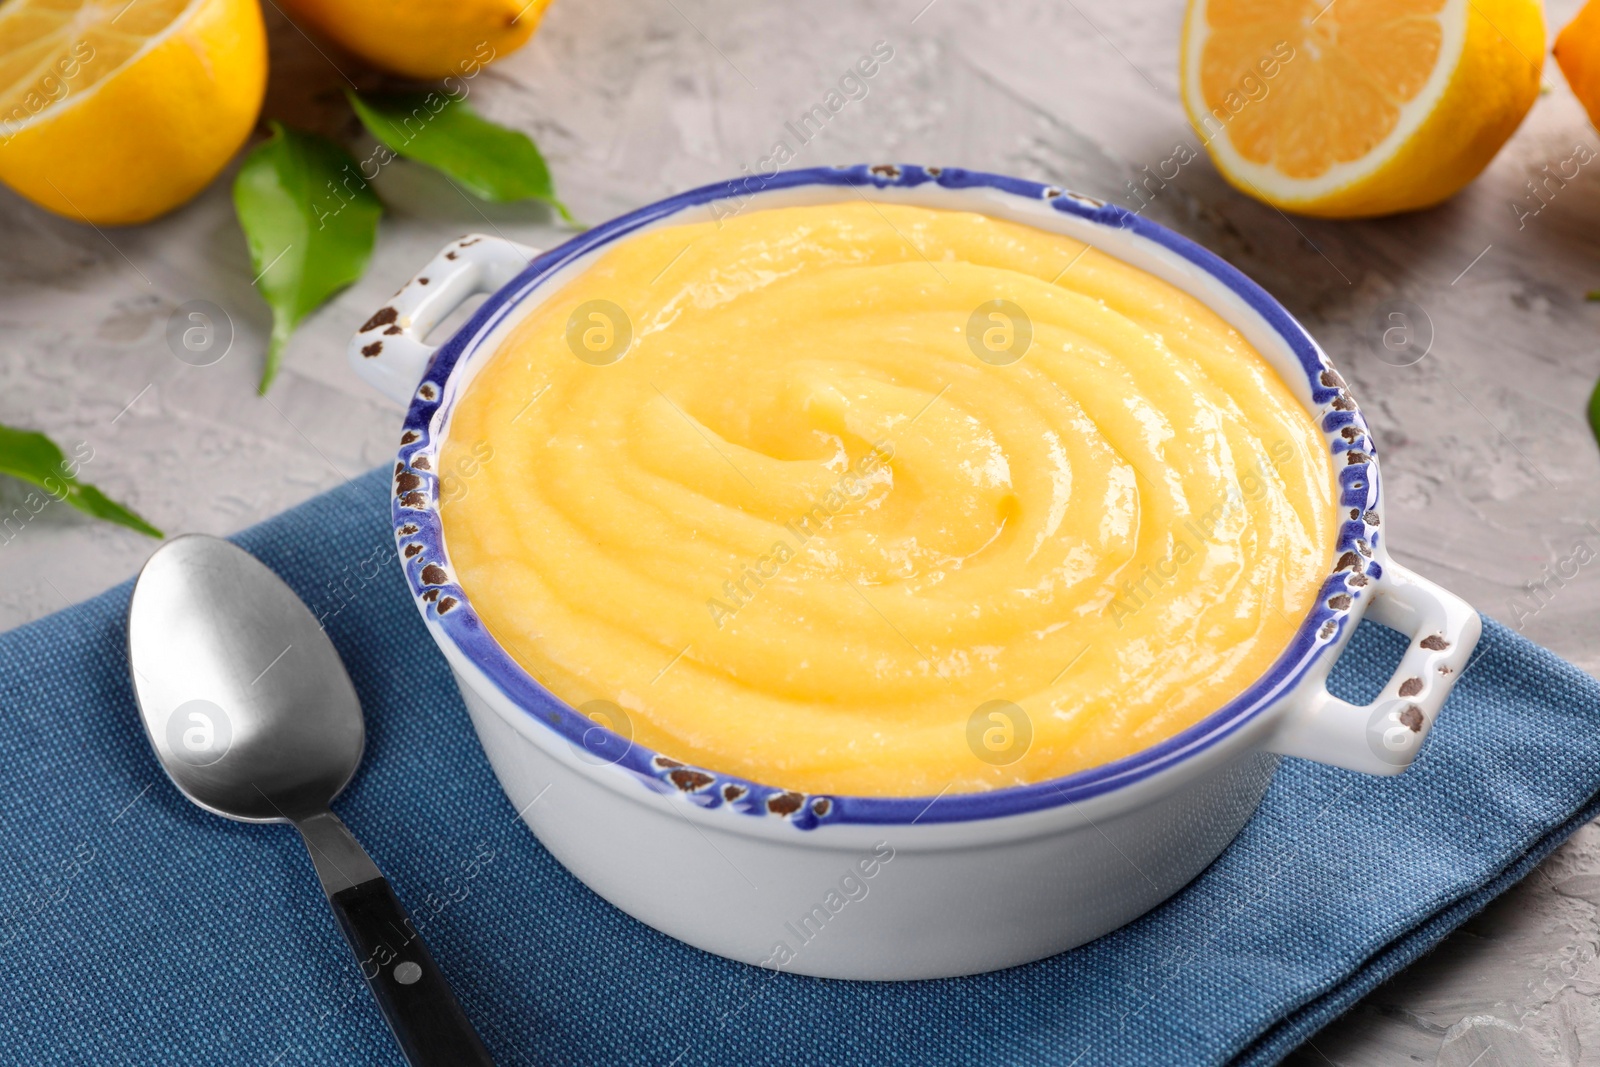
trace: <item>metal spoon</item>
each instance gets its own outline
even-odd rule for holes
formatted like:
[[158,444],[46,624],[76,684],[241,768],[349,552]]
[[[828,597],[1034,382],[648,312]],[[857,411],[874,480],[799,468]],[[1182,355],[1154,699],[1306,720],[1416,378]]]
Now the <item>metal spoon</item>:
[[137,580],[129,612],[129,661],[144,725],[163,768],[184,796],[210,812],[242,822],[292,822],[304,840],[328,900],[399,1045],[412,1067],[493,1063],[385,878],[329,805],[358,767],[364,745],[364,723],[358,699],[338,654],[312,614],[285,583],[250,554],[219,538],[191,535],[173,539],[151,557]]

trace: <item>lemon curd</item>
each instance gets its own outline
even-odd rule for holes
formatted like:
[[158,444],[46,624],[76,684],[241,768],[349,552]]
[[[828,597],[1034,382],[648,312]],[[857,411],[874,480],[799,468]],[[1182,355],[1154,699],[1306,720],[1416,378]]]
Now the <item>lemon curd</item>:
[[859,202],[742,212],[724,220],[658,229],[622,240],[518,323],[457,402],[439,461],[456,476],[440,504],[449,559],[476,612],[500,644],[554,694],[646,746],[688,763],[806,792],[896,795],[982,790],[1044,780],[1123,757],[1181,731],[1228,701],[1268,668],[1304,618],[1330,565],[1336,525],[1333,472],[1314,422],[1259,354],[1212,310],[1165,282],[1071,238],[976,214]]

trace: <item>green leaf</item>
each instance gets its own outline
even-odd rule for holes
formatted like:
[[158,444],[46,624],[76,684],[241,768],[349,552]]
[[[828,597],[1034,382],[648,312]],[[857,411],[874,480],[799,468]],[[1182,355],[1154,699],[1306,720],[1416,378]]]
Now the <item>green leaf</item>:
[[1600,302],[1600,289],[1587,291],[1585,299],[1591,302]]
[[1590,397],[1588,407],[1588,417],[1591,430],[1600,442],[1600,382],[1597,382],[1596,386]]
[[87,514],[123,525],[150,536],[160,538],[164,534],[137,514],[107,497],[94,486],[82,482],[76,477],[81,465],[93,456],[68,460],[60,448],[43,433],[19,430],[0,425],[0,473],[21,479],[41,488],[54,499],[64,501]]
[[435,168],[484,201],[505,202],[535,199],[552,206],[567,223],[577,225],[572,215],[556,196],[548,167],[535,144],[527,135],[483,119],[460,98],[441,91],[361,97],[347,88],[346,95],[365,128],[392,152]]
[[258,287],[273,312],[273,327],[259,392],[265,394],[276,373],[284,347],[298,323],[335,293],[360,278],[368,263],[383,207],[362,176],[354,159],[328,139],[271,122],[272,137],[252,150],[237,175],[233,190],[236,213],[247,240]]

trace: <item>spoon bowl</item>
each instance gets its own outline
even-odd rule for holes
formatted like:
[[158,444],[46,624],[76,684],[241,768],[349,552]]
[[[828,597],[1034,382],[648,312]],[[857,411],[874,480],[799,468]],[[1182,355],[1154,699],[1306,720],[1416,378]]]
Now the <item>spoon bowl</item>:
[[339,657],[317,620],[285,583],[248,553],[221,539],[192,535],[174,539],[153,556],[141,574],[129,611],[129,658],[143,723],[166,773],[191,801],[215,814],[246,822],[294,821],[322,810],[346,785],[362,759],[365,733],[360,703]]

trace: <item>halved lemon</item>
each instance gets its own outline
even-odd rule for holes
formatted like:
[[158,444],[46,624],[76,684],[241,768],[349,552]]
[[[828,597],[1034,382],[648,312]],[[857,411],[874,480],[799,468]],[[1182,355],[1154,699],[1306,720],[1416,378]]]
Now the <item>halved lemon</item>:
[[262,100],[266,77],[266,38],[258,0],[10,0],[0,5],[0,180],[41,206],[71,218],[114,224],[139,222],[163,213],[192,197],[220,171],[251,132]]
[[1540,0],[1190,0],[1183,31],[1180,71],[1183,98],[1190,120],[1222,174],[1241,191],[1291,212],[1330,217],[1374,216],[1421,208],[1446,200],[1478,175],[1514,131],[1538,95],[1545,37]]

